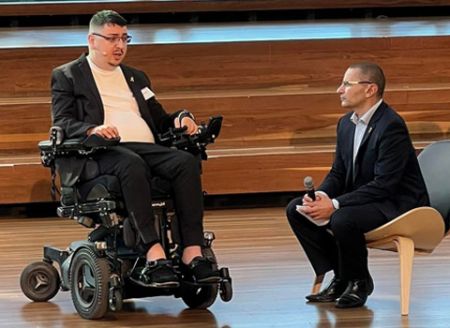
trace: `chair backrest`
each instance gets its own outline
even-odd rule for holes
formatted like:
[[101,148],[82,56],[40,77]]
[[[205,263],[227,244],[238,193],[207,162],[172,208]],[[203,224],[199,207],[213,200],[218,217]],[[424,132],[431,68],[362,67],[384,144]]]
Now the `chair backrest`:
[[418,159],[419,163],[425,182],[430,199],[430,205],[440,213],[446,222],[446,227],[448,223],[450,208],[450,140],[441,140],[433,143],[424,148],[424,150],[419,154]]

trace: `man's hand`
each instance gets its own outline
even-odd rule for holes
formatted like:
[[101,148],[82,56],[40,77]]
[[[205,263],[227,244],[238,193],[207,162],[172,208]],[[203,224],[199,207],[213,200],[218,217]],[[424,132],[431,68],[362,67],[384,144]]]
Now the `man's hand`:
[[181,121],[177,118],[175,118],[174,123],[175,128],[180,128],[186,126],[187,128],[186,133],[191,135],[197,132],[198,128],[198,126],[193,119],[187,116],[185,117],[183,117]]
[[87,135],[96,134],[101,136],[106,139],[110,139],[117,138],[119,137],[119,133],[116,127],[111,125],[101,125],[87,131]]
[[335,209],[334,210],[333,204],[330,198],[326,195],[322,193],[316,193],[316,199],[314,202],[306,193],[303,199],[303,209],[302,207],[303,212],[307,214],[314,219],[319,220],[328,220],[331,216]]

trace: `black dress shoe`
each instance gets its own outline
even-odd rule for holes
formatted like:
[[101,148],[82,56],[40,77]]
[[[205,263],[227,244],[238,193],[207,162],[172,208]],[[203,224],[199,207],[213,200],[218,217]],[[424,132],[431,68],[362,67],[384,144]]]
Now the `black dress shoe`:
[[181,265],[181,269],[186,279],[198,283],[215,283],[220,282],[221,278],[218,270],[214,268],[213,264],[208,258],[200,256],[196,256],[188,265],[184,264]]
[[349,308],[360,307],[364,305],[369,295],[372,294],[374,287],[372,278],[370,276],[365,279],[355,279],[350,281],[347,287],[344,292],[339,298],[336,303],[336,308]]
[[153,261],[147,261],[145,266],[142,268],[137,268],[131,273],[130,279],[137,284],[144,287],[161,288],[175,288],[179,286],[179,279],[174,270],[172,265],[172,261],[164,259]]
[[305,297],[310,302],[318,302],[322,303],[329,302],[333,302],[341,296],[347,286],[347,283],[338,278],[334,277],[331,281],[329,285],[323,290],[316,294],[312,294]]

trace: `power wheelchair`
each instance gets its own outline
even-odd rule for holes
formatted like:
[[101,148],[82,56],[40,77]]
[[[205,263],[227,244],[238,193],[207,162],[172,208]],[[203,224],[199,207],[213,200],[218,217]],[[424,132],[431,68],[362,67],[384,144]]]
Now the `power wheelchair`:
[[[220,268],[220,279],[219,283],[200,284],[184,276],[180,270],[181,250],[176,216],[170,194],[170,183],[157,177],[152,178],[152,206],[155,217],[155,226],[168,259],[172,260],[174,268],[180,274],[180,286],[176,288],[145,288],[137,285],[129,279],[132,272],[145,261],[144,251],[139,249],[138,237],[129,220],[121,196],[120,186],[117,178],[113,176],[95,176],[95,162],[88,157],[94,152],[101,151],[118,144],[120,140],[106,140],[96,135],[92,135],[83,140],[75,139],[64,139],[61,128],[52,127],[50,131],[50,139],[39,143],[42,164],[52,170],[52,196],[58,191],[55,181],[58,172],[60,179],[60,205],[57,209],[58,217],[73,219],[84,226],[93,229],[86,240],[72,242],[65,251],[44,245],[42,261],[29,264],[23,271],[20,278],[20,285],[23,293],[32,301],[41,302],[48,301],[56,295],[59,289],[66,291],[70,290],[73,303],[80,316],[86,319],[100,319],[109,311],[120,311],[124,299],[164,295],[172,295],[183,300],[189,308],[206,308],[213,304],[219,293],[222,301],[229,302],[232,297],[232,282],[228,268]],[[191,152],[202,160],[207,160],[206,146],[214,141],[221,129],[222,116],[211,117],[207,124],[202,123],[195,135],[186,135],[183,129],[171,129],[158,137],[160,142],[167,146]],[[213,232],[204,232],[204,240],[203,255],[212,261],[215,269],[219,269],[212,247],[212,243],[215,237]],[[83,165],[72,165],[77,162]]]

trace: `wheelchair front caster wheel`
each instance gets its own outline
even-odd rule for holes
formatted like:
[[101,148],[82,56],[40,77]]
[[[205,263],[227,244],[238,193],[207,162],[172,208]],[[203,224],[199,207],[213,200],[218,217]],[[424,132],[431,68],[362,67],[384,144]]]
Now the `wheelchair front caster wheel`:
[[232,298],[233,294],[233,290],[232,288],[231,281],[225,280],[226,281],[222,281],[220,285],[220,295],[221,299],[225,302],[229,302]]
[[220,283],[220,295],[221,299],[225,302],[229,302],[232,298],[233,296],[233,292],[231,279],[228,268],[223,268],[220,270],[221,278],[222,276],[222,280]]
[[119,289],[111,287],[109,291],[109,309],[112,311],[116,312],[121,310],[123,305],[123,300],[121,291]]
[[58,272],[54,266],[46,262],[42,261],[43,262],[35,262],[28,265],[22,272],[20,278],[20,286],[24,295],[34,302],[44,302],[49,300],[55,296],[59,290],[60,286],[60,278]]

